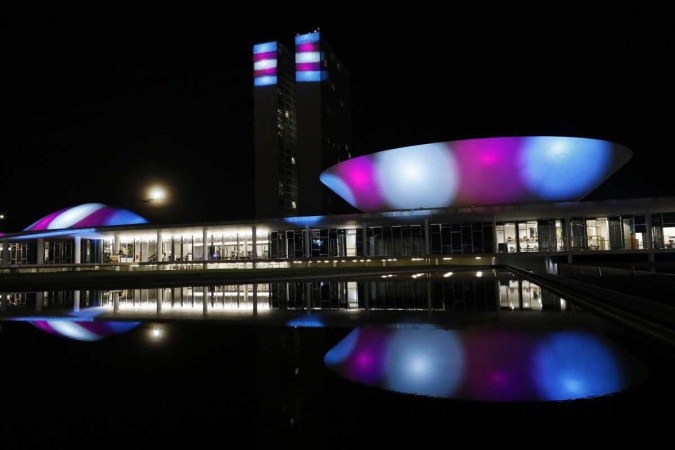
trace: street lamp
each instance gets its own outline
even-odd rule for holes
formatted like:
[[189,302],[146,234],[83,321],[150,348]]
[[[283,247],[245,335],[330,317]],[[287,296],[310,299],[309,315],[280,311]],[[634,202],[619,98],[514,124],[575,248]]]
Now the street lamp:
[[143,202],[162,203],[166,200],[167,196],[166,190],[160,186],[152,186],[147,191],[147,195]]

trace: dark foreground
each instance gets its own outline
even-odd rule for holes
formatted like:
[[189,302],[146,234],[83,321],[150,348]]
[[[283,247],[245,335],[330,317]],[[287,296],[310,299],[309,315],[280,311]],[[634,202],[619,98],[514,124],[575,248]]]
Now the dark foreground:
[[150,333],[158,324],[144,323],[129,332],[95,342],[83,342],[49,334],[24,322],[3,322],[0,334],[4,387],[3,406],[0,413],[0,445],[4,448],[66,448],[72,446],[159,448],[165,446],[264,448],[352,448],[430,444],[444,446],[460,442],[478,443],[516,441],[527,445],[536,435],[539,443],[599,434],[608,443],[628,434],[648,441],[669,435],[675,417],[673,379],[675,372],[671,355],[651,351],[633,336],[615,335],[611,337],[646,363],[650,371],[648,380],[615,395],[567,401],[529,402],[492,402],[434,398],[393,392],[350,381],[325,368],[323,356],[352,330],[348,328],[318,328],[224,325],[217,322],[188,321],[159,324],[164,338],[154,341]]

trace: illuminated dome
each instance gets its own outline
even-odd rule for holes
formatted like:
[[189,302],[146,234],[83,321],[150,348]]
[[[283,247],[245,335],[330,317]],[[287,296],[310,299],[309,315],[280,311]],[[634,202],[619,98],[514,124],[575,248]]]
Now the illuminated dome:
[[633,153],[629,148],[609,141],[576,137],[528,136],[484,138],[441,142],[393,149],[353,158],[330,167],[321,173],[320,181],[353,206],[362,211],[376,211],[526,203],[581,200],[631,159]]
[[140,224],[147,223],[146,219],[128,210],[124,209],[115,208],[99,203],[88,203],[77,206],[60,210],[46,216],[27,227],[24,231],[47,230],[88,227]]

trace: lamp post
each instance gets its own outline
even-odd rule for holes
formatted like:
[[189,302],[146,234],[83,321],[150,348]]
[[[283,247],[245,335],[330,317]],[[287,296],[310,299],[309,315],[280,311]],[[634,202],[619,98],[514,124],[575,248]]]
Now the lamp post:
[[146,196],[142,201],[148,203],[162,203],[166,200],[167,196],[166,190],[160,186],[153,186],[148,189]]

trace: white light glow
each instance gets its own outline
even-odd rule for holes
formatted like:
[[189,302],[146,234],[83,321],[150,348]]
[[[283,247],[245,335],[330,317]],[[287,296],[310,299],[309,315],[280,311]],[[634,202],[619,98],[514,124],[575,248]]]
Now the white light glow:
[[315,63],[321,61],[321,52],[300,52],[295,54],[295,59],[296,63]]
[[277,60],[275,59],[264,59],[266,60],[261,60],[254,63],[254,70],[263,70],[277,67]]
[[104,207],[105,205],[98,203],[88,203],[71,208],[57,216],[49,225],[49,229],[59,229],[68,228],[98,210]]

